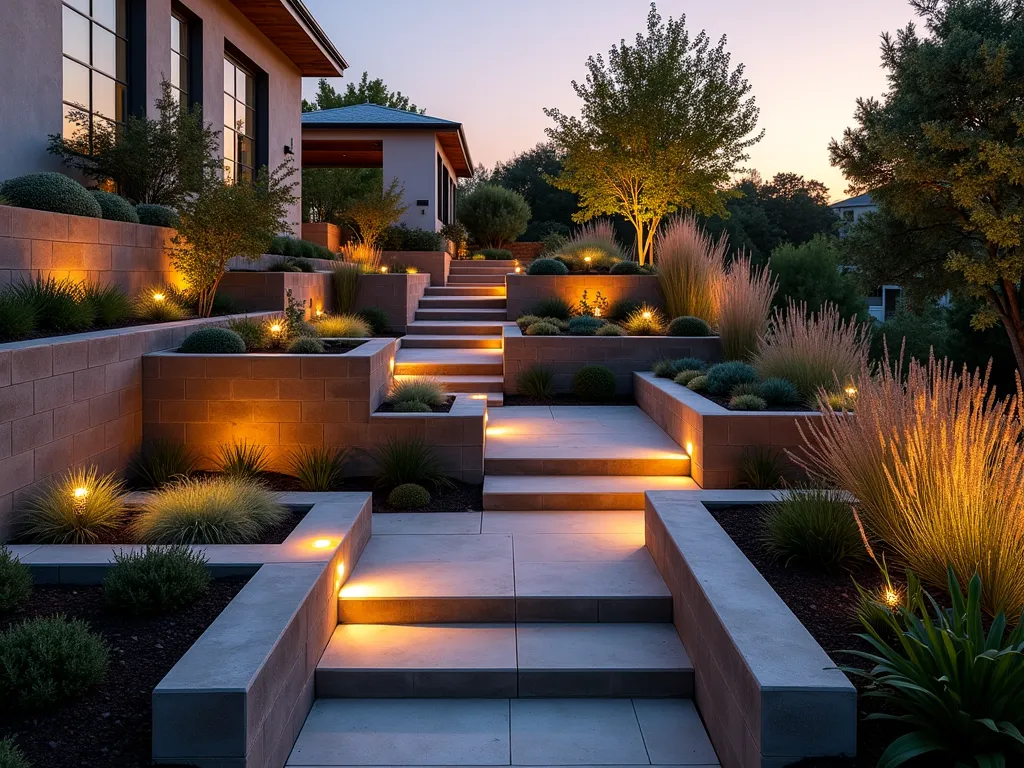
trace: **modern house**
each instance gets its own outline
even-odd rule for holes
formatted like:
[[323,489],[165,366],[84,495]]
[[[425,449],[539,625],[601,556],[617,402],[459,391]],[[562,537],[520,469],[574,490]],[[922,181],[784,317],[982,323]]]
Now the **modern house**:
[[[902,292],[900,285],[887,284],[879,287],[866,297],[869,312],[873,318],[880,322],[884,322],[897,311]],[[878,206],[868,192],[861,195],[834,203],[829,206],[840,218],[844,227],[857,223],[864,215],[878,210]]]
[[[348,65],[300,0],[4,0],[0,36],[0,70],[5,73],[0,95],[0,121],[5,141],[0,157],[0,180],[43,170],[62,170],[57,158],[46,153],[48,135],[73,130],[64,117],[73,106],[81,106],[97,121],[123,122],[129,114],[153,113],[163,80],[169,80],[182,100],[203,106],[206,120],[222,130],[225,174],[242,179],[264,164],[272,168],[291,155],[301,164],[301,77],[339,77]],[[291,218],[297,226],[301,208],[297,203]]]
[[861,195],[834,203],[829,206],[840,218],[845,223],[856,223],[864,214],[877,211],[879,206],[874,202],[869,192]]
[[399,223],[436,232],[455,219],[457,179],[471,177],[473,167],[462,124],[448,120],[373,104],[362,104],[304,113],[302,117],[303,168],[382,168],[385,186],[397,178],[404,191],[404,204],[408,207]]

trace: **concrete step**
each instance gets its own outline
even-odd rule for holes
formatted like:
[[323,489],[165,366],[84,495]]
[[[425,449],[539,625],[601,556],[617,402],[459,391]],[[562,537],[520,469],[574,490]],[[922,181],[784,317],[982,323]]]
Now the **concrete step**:
[[473,271],[497,268],[514,268],[516,261],[507,259],[502,260],[494,259],[477,260],[469,259],[458,259],[452,261],[450,265],[450,270],[469,271]]
[[506,306],[506,298],[501,296],[481,296],[425,296],[420,299],[419,309],[497,309],[504,310]]
[[499,296],[504,297],[506,294],[503,286],[493,286],[489,285],[477,286],[456,285],[454,286],[431,286],[425,289],[425,296]]
[[432,320],[434,321],[414,321],[407,326],[407,335],[467,335],[474,336],[478,335],[487,336],[495,335],[500,336],[503,331],[503,322],[493,321]]
[[515,267],[512,265],[507,266],[495,265],[489,265],[475,268],[453,268],[449,273],[449,277],[453,274],[458,275],[505,275],[514,272]]
[[315,671],[315,689],[318,698],[436,698],[691,697],[693,693],[693,668],[672,623],[596,624],[506,624],[363,625],[343,624],[336,629]]
[[653,476],[673,477],[690,476],[690,458],[681,452],[678,457],[650,458],[645,459],[614,456],[595,456],[581,457],[548,455],[520,458],[485,458],[485,474],[500,476]]
[[399,375],[426,375],[430,376],[457,375],[500,376],[503,372],[503,364],[502,349],[432,349],[402,348],[396,353],[394,374]]
[[[444,384],[450,393],[487,393],[489,405],[492,397],[490,396],[503,394],[503,377],[496,375],[484,375],[480,376],[468,375],[435,375],[434,379]],[[414,376],[395,375],[395,379],[400,381]]]
[[614,476],[600,475],[578,476],[548,475],[518,476],[484,475],[483,504],[485,510],[564,510],[587,509],[642,509],[644,505],[644,493],[649,490],[669,491],[700,490],[690,477],[650,476]]
[[404,336],[400,341],[401,348],[451,348],[502,349],[502,337],[498,335],[437,335],[417,334]]
[[504,286],[506,273],[497,274],[479,273],[468,274],[466,273],[449,273],[449,285],[499,285]]
[[472,321],[504,321],[506,316],[506,309],[449,309],[417,309],[415,316],[415,321],[435,321],[439,320]]

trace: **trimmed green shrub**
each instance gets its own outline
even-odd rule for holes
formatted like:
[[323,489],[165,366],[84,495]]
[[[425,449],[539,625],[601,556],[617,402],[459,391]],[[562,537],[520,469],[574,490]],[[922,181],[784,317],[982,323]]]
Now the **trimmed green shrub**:
[[85,287],[83,299],[92,306],[96,325],[103,327],[113,326],[125,322],[133,315],[133,304],[131,299],[121,287],[115,284],[110,284],[102,287],[94,283]]
[[36,328],[36,315],[34,307],[9,291],[0,291],[0,342],[8,342],[22,339],[30,335]]
[[325,346],[319,339],[306,336],[301,336],[289,344],[287,351],[292,354],[323,354],[325,351]]
[[268,449],[263,446],[243,440],[241,443],[221,444],[218,452],[217,467],[220,472],[233,477],[254,478],[268,470],[270,459]]
[[102,681],[108,667],[108,650],[103,640],[91,632],[85,622],[57,616],[30,619],[15,625],[0,634],[0,700],[8,710],[36,711],[52,709],[77,698]]
[[610,274],[617,275],[638,275],[643,273],[643,272],[638,262],[630,260],[623,260],[612,265],[610,269]]
[[579,369],[574,376],[572,384],[573,390],[577,397],[586,400],[606,400],[614,397],[616,388],[614,375],[610,369],[604,366],[596,365],[588,365]]
[[396,509],[409,510],[422,508],[430,503],[431,497],[426,488],[414,483],[406,483],[396,487],[388,494],[387,501],[389,506]]
[[243,338],[230,329],[217,327],[210,327],[196,330],[189,334],[182,343],[178,351],[182,353],[205,354],[244,354],[246,350]]
[[373,455],[376,465],[376,472],[375,476],[377,484],[384,487],[395,487],[409,483],[424,485],[431,485],[436,488],[451,485],[451,481],[443,474],[440,463],[433,447],[422,438],[417,436],[405,438],[389,436],[385,444],[377,448]]
[[568,325],[568,331],[570,335],[581,336],[592,336],[596,334],[597,330],[607,324],[599,318],[585,316],[575,317],[570,319]]
[[567,266],[561,262],[554,259],[546,258],[539,258],[532,261],[527,270],[527,274],[532,275],[567,275],[569,271]]
[[701,358],[691,357],[686,357],[675,360],[674,362],[678,371],[692,370],[705,371],[709,364]]
[[709,325],[703,320],[699,318],[690,316],[684,316],[673,319],[667,328],[666,336],[687,337],[706,337],[712,335],[712,331]]
[[313,324],[313,328],[318,336],[325,338],[365,338],[376,334],[369,321],[362,315],[343,314],[341,315],[326,315],[320,318]]
[[332,261],[336,255],[327,248],[316,243],[288,236],[279,236],[274,238],[266,252],[271,255],[278,255],[296,259],[307,258],[318,258]]
[[523,196],[517,192],[495,185],[485,184],[476,188],[471,194],[459,197],[456,218],[465,226],[473,241],[484,247],[499,247],[504,243],[514,241],[525,232],[531,215],[530,207]]
[[796,388],[791,382],[777,378],[771,378],[760,382],[757,386],[757,393],[768,405],[773,407],[798,405],[800,401],[800,397]]
[[283,258],[273,261],[266,269],[267,272],[282,272],[297,273],[303,271],[299,266],[298,260],[289,258]]
[[395,413],[423,413],[432,412],[433,409],[426,403],[416,400],[406,400],[394,404],[393,409]]
[[738,469],[740,477],[740,485],[747,488],[761,490],[778,488],[783,482],[790,465],[782,451],[766,446],[751,446],[743,450],[738,460]]
[[339,490],[344,476],[344,466],[348,449],[326,446],[302,446],[289,458],[289,466],[291,473],[299,482],[301,490],[309,492],[329,492]]
[[680,370],[675,361],[663,358],[653,362],[651,370],[657,378],[674,378]]
[[33,768],[17,746],[12,738],[0,739],[0,768]]
[[266,343],[266,327],[263,322],[254,318],[246,317],[234,319],[228,322],[227,328],[237,334],[243,341],[246,352],[262,349]]
[[703,376],[702,371],[692,370],[684,370],[678,373],[673,379],[674,383],[684,386],[688,386],[690,382],[696,378]]
[[132,523],[132,534],[138,542],[148,544],[243,544],[256,543],[265,531],[281,522],[288,513],[277,501],[276,495],[253,479],[223,476],[205,479],[183,478],[157,491],[146,501]]
[[185,545],[162,548],[147,547],[143,552],[114,553],[115,564],[109,570],[103,583],[105,601],[114,611],[137,616],[152,616],[173,613],[191,605],[206,592],[211,581],[205,554]]
[[557,326],[551,323],[543,321],[538,321],[526,329],[526,335],[535,336],[552,336],[559,335],[560,332]]
[[138,214],[134,206],[126,199],[114,193],[98,190],[91,190],[90,193],[100,206],[103,219],[138,224],[140,223]]
[[288,338],[293,340],[297,338],[307,338],[317,340],[319,339],[319,333],[317,328],[314,324],[304,320],[296,320],[288,323]]
[[161,438],[157,440],[144,443],[128,463],[127,474],[134,487],[149,489],[157,489],[172,481],[191,475],[198,465],[198,458],[192,448],[182,443]]
[[169,290],[155,290],[146,292],[137,297],[134,303],[133,312],[138,319],[154,322],[172,322],[187,319],[190,315],[176,293]]
[[707,370],[707,378],[708,392],[713,395],[725,396],[732,392],[736,385],[746,382],[756,382],[759,378],[756,370],[750,365],[736,361],[715,364]]
[[393,404],[415,401],[434,407],[444,406],[448,401],[448,392],[443,383],[430,377],[416,377],[411,379],[395,380],[385,402]]
[[569,302],[562,298],[556,296],[546,298],[540,301],[533,306],[530,313],[536,316],[544,319],[555,318],[559,320],[567,321],[574,315],[574,308]]
[[47,172],[27,175],[8,180],[0,184],[0,196],[13,206],[73,215],[97,218],[102,217],[102,210],[99,203],[80,183],[60,173]]
[[477,252],[484,255],[487,260],[514,260],[514,256],[512,252],[506,249],[496,248],[483,248]]
[[151,204],[140,204],[136,206],[136,211],[140,223],[146,225],[173,228],[177,227],[179,220],[178,214],[173,209],[166,206]]
[[595,335],[598,336],[626,336],[627,334],[625,330],[619,325],[612,323],[608,323],[598,329]]
[[520,316],[516,321],[517,325],[521,331],[525,331],[532,324],[541,320],[541,318],[532,314],[526,314]]
[[20,524],[23,535],[34,543],[53,544],[80,544],[95,543],[119,529],[124,518],[123,483],[112,474],[99,476],[96,467],[69,470],[55,478],[23,504],[23,513]]
[[32,592],[33,580],[30,569],[27,565],[23,564],[18,557],[12,554],[6,545],[0,545],[0,615],[10,613],[17,609],[28,597]]
[[690,379],[686,385],[689,390],[699,393],[705,393],[708,389],[708,378],[706,374],[702,374]]
[[384,251],[440,251],[442,247],[442,237],[440,233],[420,228],[411,228],[403,224],[395,226],[388,227],[383,234],[378,246]]
[[538,400],[548,400],[552,398],[554,393],[554,372],[550,367],[536,364],[518,374],[517,389],[520,394]]
[[614,322],[621,322],[631,315],[640,310],[642,303],[628,298],[624,298],[614,301],[607,317]]
[[767,404],[763,399],[753,394],[740,394],[731,397],[729,404],[730,409],[738,411],[763,411],[767,409]]
[[799,487],[763,509],[764,542],[769,551],[777,558],[831,571],[835,571],[866,553],[850,504],[838,490],[807,487]]
[[33,308],[37,327],[41,330],[61,333],[85,331],[91,327],[95,319],[95,308],[86,299],[84,284],[76,282],[68,278],[43,277],[37,274],[35,278],[23,279],[9,288],[13,295]]
[[374,336],[381,336],[386,334],[389,326],[389,319],[387,313],[379,308],[374,307],[360,310],[355,314],[364,320],[369,326]]
[[735,386],[729,394],[732,397],[747,395],[752,395],[759,396],[758,392],[759,388],[759,382],[743,382]]

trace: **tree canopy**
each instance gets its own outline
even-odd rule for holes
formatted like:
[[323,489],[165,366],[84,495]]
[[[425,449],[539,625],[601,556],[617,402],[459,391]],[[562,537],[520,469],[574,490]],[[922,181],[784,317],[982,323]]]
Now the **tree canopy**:
[[759,114],[741,63],[733,69],[724,36],[714,45],[704,30],[691,39],[683,17],[663,21],[653,2],[647,18],[647,35],[638,34],[632,46],[623,40],[609,51],[607,62],[599,55],[588,58],[586,81],[571,83],[582,103],[580,118],[569,116],[554,108],[544,111],[555,123],[546,132],[564,158],[563,169],[553,180],[556,187],[579,195],[580,209],[573,217],[578,223],[603,215],[623,215],[636,230],[637,251],[641,264],[652,257],[653,234],[662,218],[683,208],[704,214],[725,213],[719,190],[748,157],[746,152],[764,133],[753,134]]
[[940,250],[936,254],[958,290],[986,301],[972,319],[978,329],[1001,323],[1007,334],[1019,369],[1024,371],[1024,328],[1022,324],[1020,284],[1024,269],[1024,114],[1019,106],[1024,102],[1024,5],[1018,0],[912,0],[911,4],[923,22],[925,35],[912,23],[895,35],[882,36],[882,63],[890,85],[884,99],[858,99],[855,125],[830,144],[831,161],[851,180],[851,193],[870,192],[881,208],[886,235],[894,236],[900,227],[908,233],[904,243],[923,235]]
[[559,189],[550,183],[549,179],[558,176],[562,169],[562,159],[552,143],[539,143],[534,148],[518,154],[509,160],[497,163],[493,171],[488,176],[490,182],[519,193],[529,204],[531,211],[531,219],[523,236],[523,240],[538,241],[551,234],[569,235],[578,206],[578,199],[574,193]]
[[368,72],[364,71],[358,83],[348,82],[344,91],[340,94],[324,77],[319,80],[317,93],[312,102],[303,99],[302,112],[308,112],[369,103],[422,114],[426,111],[419,108],[406,96],[399,91],[391,91],[381,78],[369,79]]

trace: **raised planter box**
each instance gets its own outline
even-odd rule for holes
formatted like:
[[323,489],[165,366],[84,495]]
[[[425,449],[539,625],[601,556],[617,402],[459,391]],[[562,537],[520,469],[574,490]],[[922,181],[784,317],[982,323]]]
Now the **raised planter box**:
[[441,251],[385,251],[383,255],[383,263],[389,267],[394,272],[398,272],[400,267],[415,267],[419,272],[430,276],[430,286],[446,286],[450,269],[451,257],[448,253]]
[[387,274],[367,274],[360,277],[355,309],[379,308],[388,314],[388,331],[396,333],[405,333],[409,323],[413,322],[420,300],[431,283],[431,276],[425,273],[413,274]]
[[221,445],[246,440],[267,447],[272,470],[288,471],[290,457],[302,446],[330,445],[350,448],[347,472],[351,475],[373,474],[372,450],[391,437],[419,436],[434,445],[444,473],[465,482],[482,483],[486,403],[460,394],[449,413],[415,414],[375,413],[390,387],[397,344],[396,339],[373,339],[343,355],[301,355],[279,354],[204,355],[167,352],[148,355],[144,358],[143,434],[146,439],[164,438],[182,442],[196,450],[204,467],[211,467]]
[[[241,257],[234,257],[228,261],[227,266],[229,271],[257,272],[268,271],[271,266],[288,257],[271,254],[265,254],[255,260],[251,260]],[[339,261],[314,258],[304,258],[304,260],[313,266],[316,271],[330,272]]]
[[856,754],[857,695],[854,687],[701,503],[702,493],[647,492],[645,508],[646,545],[673,596],[673,620],[695,669],[695,701],[723,768],[780,768],[808,758]]
[[746,449],[764,446],[783,451],[799,451],[805,444],[798,427],[822,418],[817,411],[771,411],[753,412],[731,411],[681,385],[639,369],[634,376],[634,392],[637,404],[691,456],[691,477],[704,489],[733,489],[740,480],[739,460]]
[[575,307],[580,301],[584,290],[588,291],[588,301],[593,303],[598,292],[612,304],[619,299],[628,299],[656,306],[663,304],[657,277],[653,275],[616,275],[587,273],[559,276],[512,274],[506,275],[507,307],[507,320],[513,320],[530,312],[534,305],[545,298],[560,297]]
[[634,391],[633,372],[648,370],[655,361],[664,358],[677,358],[693,356],[712,361],[720,359],[721,351],[719,337],[644,337],[554,336],[525,336],[516,325],[505,325],[504,330],[504,390],[506,394],[518,394],[517,380],[521,373],[538,364],[545,366],[554,372],[555,393],[571,393],[573,375],[584,366],[594,364],[609,367],[615,375],[617,394],[628,394]]
[[224,275],[218,288],[218,295],[227,297],[234,301],[240,310],[248,312],[262,311],[281,312],[287,307],[287,292],[291,289],[293,298],[304,305],[307,319],[313,318],[317,309],[326,312],[334,311],[334,298],[332,275],[328,272],[304,273],[281,272],[229,271]]
[[301,224],[301,238],[321,245],[336,253],[340,250],[341,244],[341,230],[339,226],[325,222],[307,223]]
[[216,317],[100,331],[0,344],[0,540],[8,537],[14,506],[50,477],[73,466],[94,465],[103,473],[122,471],[140,444],[142,433],[142,357],[147,353],[177,347],[189,332],[206,325],[224,325],[231,317]]

